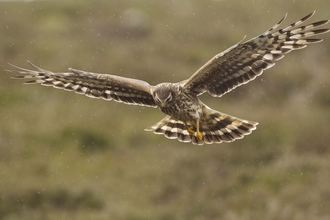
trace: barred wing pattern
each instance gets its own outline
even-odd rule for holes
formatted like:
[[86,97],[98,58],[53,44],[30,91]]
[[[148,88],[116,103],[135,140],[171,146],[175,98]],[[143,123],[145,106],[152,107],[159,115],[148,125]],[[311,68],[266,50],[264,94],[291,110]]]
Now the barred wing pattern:
[[31,84],[38,83],[45,86],[53,86],[54,88],[63,89],[69,91],[74,91],[79,94],[83,94],[92,98],[101,98],[105,100],[114,100],[118,102],[122,102],[128,104],[139,105],[153,107],[157,107],[151,94],[152,87],[147,82],[140,80],[128,78],[107,74],[100,74],[81,71],[69,68],[70,72],[60,73],[55,73],[39,68],[30,62],[28,63],[37,70],[30,70],[11,65],[18,69],[19,76],[15,76],[12,78],[21,79],[32,79],[28,81],[24,84]]
[[303,23],[312,17],[315,12],[313,12],[294,23],[280,30],[274,30],[285,20],[286,16],[270,29],[262,34],[244,43],[241,41],[223,52],[218,54],[209,61],[190,77],[187,81],[183,82],[183,85],[187,91],[199,94],[206,92],[215,97],[219,97],[239,86],[247,83],[263,73],[263,71],[275,65],[275,62],[281,59],[286,54],[294,50],[305,48],[308,44],[320,42],[323,39],[311,39],[311,37],[329,32],[329,29],[314,29],[328,23],[329,19],[317,22],[304,26],[298,27]]

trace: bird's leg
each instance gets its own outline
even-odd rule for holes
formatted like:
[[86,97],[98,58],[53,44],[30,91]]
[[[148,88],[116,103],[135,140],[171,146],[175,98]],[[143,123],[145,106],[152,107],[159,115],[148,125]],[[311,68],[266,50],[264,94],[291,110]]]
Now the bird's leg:
[[202,140],[203,138],[203,137],[199,130],[199,119],[197,119],[196,122],[196,136],[198,140]]
[[[198,140],[202,140],[203,137],[199,131],[199,121],[197,118],[196,123],[196,136]],[[191,124],[187,130],[189,134],[193,134],[195,133],[194,128]]]
[[194,130],[193,126],[189,126],[189,128],[187,130],[189,134],[194,134],[195,133]]

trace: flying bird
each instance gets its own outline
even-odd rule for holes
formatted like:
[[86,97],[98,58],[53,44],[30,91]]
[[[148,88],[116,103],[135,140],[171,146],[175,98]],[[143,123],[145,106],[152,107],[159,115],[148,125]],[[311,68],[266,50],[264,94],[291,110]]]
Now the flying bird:
[[301,25],[313,16],[315,12],[313,12],[284,28],[276,29],[285,20],[286,15],[276,24],[264,33],[245,42],[241,41],[215,56],[194,73],[190,78],[177,83],[162,83],[153,86],[145,81],[113,75],[87,72],[70,68],[68,72],[56,73],[40,68],[28,61],[35,70],[26,69],[14,66],[19,75],[12,78],[21,79],[31,79],[24,84],[38,83],[42,85],[75,92],[93,98],[101,98],[105,100],[112,100],[128,104],[159,108],[166,116],[156,124],[146,129],[157,134],[161,134],[170,139],[177,139],[182,142],[191,142],[197,145],[227,142],[242,138],[255,130],[258,123],[253,121],[238,118],[212,109],[207,106],[199,99],[200,95],[206,92],[215,97],[220,97],[239,86],[247,83],[259,76],[265,70],[271,67],[286,54],[292,51],[304,48],[309,44],[323,41],[312,37],[329,32],[329,28],[317,29],[330,21],[324,20],[305,25]]

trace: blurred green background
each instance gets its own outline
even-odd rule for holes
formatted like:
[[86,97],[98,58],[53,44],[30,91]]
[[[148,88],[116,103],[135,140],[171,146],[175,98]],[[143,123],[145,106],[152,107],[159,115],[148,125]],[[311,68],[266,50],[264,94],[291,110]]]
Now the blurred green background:
[[258,129],[243,139],[229,144],[197,146],[167,139],[163,136],[147,133],[143,129],[159,121],[164,115],[158,110],[88,98],[77,94],[36,85],[22,85],[22,81],[12,80],[5,70],[13,68],[8,63],[28,68],[27,59],[43,68],[54,71],[66,71],[68,67],[102,73],[107,73],[143,79],[152,84],[166,81],[175,82],[187,78],[212,57],[242,39],[246,34],[248,40],[265,31],[288,13],[286,24],[290,24],[314,10],[318,11],[311,21],[330,19],[328,0],[308,1],[264,0],[246,1],[227,0],[211,1],[158,1],[148,0],[138,1],[107,1],[0,1],[0,65],[2,70],[0,76],[0,219],[121,219],[133,220],[152,219],[163,220],[180,219],[279,220],[330,219],[330,92],[330,34],[322,35],[324,42],[310,46],[306,49],[290,53],[273,68],[249,84],[238,88],[220,99],[212,98],[205,94],[200,98],[210,107],[234,116],[260,122]]

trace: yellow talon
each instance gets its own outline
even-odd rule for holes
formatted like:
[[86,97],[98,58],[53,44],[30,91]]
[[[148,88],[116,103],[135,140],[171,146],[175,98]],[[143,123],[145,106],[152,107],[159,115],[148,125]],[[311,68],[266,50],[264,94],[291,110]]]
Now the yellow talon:
[[198,140],[202,140],[203,138],[203,137],[199,131],[196,132],[196,137]]
[[190,126],[187,130],[189,134],[194,134],[195,133],[193,127],[194,126]]
[[[196,120],[196,138],[199,140],[203,140],[203,137],[199,130],[199,120]],[[189,134],[193,134],[191,135],[195,134],[195,131],[193,126],[190,126],[187,130]]]

